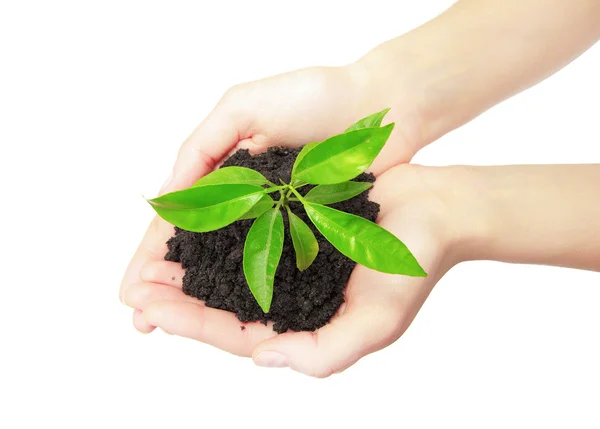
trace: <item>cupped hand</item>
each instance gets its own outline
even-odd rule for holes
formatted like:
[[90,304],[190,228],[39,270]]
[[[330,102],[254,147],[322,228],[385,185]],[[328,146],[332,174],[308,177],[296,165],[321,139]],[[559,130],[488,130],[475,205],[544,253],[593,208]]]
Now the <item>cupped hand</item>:
[[[373,83],[373,79],[366,67],[359,63],[343,67],[318,67],[300,70],[236,86],[230,89],[207,118],[202,122],[181,147],[171,176],[162,189],[163,193],[186,188],[219,165],[227,155],[238,148],[248,149],[252,152],[261,152],[271,145],[298,146],[315,141],[320,141],[343,130],[359,119],[390,106],[382,104],[380,92]],[[386,121],[395,121],[397,125],[386,145],[370,169],[377,175],[396,164],[409,161],[419,147],[425,144],[418,138],[421,122],[417,113],[417,103],[412,104],[406,100],[402,107],[394,107],[386,117]],[[120,292],[121,298],[128,289],[144,279],[142,268],[162,259],[166,251],[165,241],[173,234],[173,228],[159,218],[154,218],[127,269],[122,282]],[[138,308],[133,315],[135,327],[143,332],[150,332],[153,328],[144,321]],[[416,85],[406,80],[407,92],[414,94]],[[175,279],[179,282],[181,275],[174,275]]]
[[157,326],[168,332],[197,340],[241,356],[252,357],[256,364],[264,366],[286,366],[312,376],[325,377],[348,367],[364,356],[387,346],[399,338],[412,321],[435,284],[459,260],[454,251],[461,235],[457,226],[461,221],[453,218],[456,208],[441,190],[447,187],[452,169],[423,167],[414,165],[402,165],[390,169],[379,176],[370,194],[370,199],[380,204],[381,210],[377,222],[405,242],[429,276],[425,278],[385,274],[357,265],[350,278],[345,295],[346,302],[328,324],[314,332],[289,332],[277,335],[272,329],[257,322],[245,324],[245,330],[240,329],[241,323],[233,313],[207,307],[202,302],[184,294],[181,289],[183,271],[179,264],[162,260],[166,250],[165,242],[174,232],[161,220],[154,221],[138,252],[143,256],[134,260],[139,278],[123,286],[122,295],[124,302],[135,309],[134,323],[140,331],[147,332]]
[[[211,171],[231,152],[239,148],[248,149],[252,152],[261,152],[270,146],[300,146],[310,142],[320,141],[339,133],[361,118],[389,107],[376,93],[369,70],[358,63],[343,67],[317,67],[300,70],[232,87],[222,98],[215,108],[182,145],[170,181],[164,191],[171,191],[184,188]],[[377,175],[395,165],[409,161],[423,143],[419,139],[419,121],[414,107],[407,100],[402,107],[396,106],[387,114],[386,122],[396,122],[397,126],[380,155],[370,168]]]

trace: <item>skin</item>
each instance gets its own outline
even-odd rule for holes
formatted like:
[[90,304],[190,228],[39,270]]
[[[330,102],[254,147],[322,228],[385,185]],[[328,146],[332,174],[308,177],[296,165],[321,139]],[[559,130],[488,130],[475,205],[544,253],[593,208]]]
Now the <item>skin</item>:
[[600,205],[597,200],[600,193],[600,165],[551,165],[484,167],[469,167],[473,174],[470,186],[473,195],[485,193],[482,204],[476,208],[474,215],[486,221],[480,235],[471,234],[471,240],[464,250],[463,259],[482,259],[520,263],[549,265],[600,271],[600,241],[596,238],[600,228]]
[[419,118],[419,124],[413,132],[418,150],[448,132],[464,124],[503,100],[536,84],[566,65],[600,39],[600,3],[596,0],[461,0],[435,19],[402,36],[384,43],[371,51],[357,63],[363,70],[374,99],[395,110],[400,109],[408,102],[414,106],[413,117]]
[[[436,19],[403,36],[380,45],[356,63],[336,68],[309,68],[233,87],[185,142],[162,193],[184,188],[214,169],[233,149],[247,148],[257,153],[272,145],[295,145],[322,140],[341,131],[358,119],[386,107],[392,108],[386,120],[397,124],[392,136],[370,169],[379,177],[369,197],[383,206],[378,223],[405,241],[429,275],[426,279],[386,275],[357,265],[347,287],[346,304],[332,322],[314,333],[287,333],[277,336],[266,326],[248,323],[244,331],[233,314],[206,307],[181,292],[182,267],[162,260],[174,228],[155,217],[127,269],[121,287],[121,299],[134,309],[133,324],[140,332],[151,332],[157,326],[170,333],[192,338],[241,356],[251,356],[258,365],[285,366],[321,378],[346,368],[362,357],[395,341],[408,327],[436,282],[455,264],[469,259],[487,259],[599,269],[600,251],[590,240],[590,231],[600,231],[600,215],[593,202],[600,191],[594,184],[600,183],[597,166],[519,167],[478,168],[464,167],[430,168],[404,164],[421,148],[504,99],[542,80],[572,60],[600,38],[600,2],[594,0],[567,2],[559,0],[462,0]],[[557,184],[556,173],[564,180]]]
[[[600,245],[593,232],[600,231],[600,206],[596,203],[600,190],[600,165],[571,165],[476,167],[427,167],[405,164],[390,169],[379,176],[369,197],[381,205],[378,223],[402,239],[411,249],[428,274],[428,278],[417,278],[380,273],[358,265],[352,273],[346,292],[346,303],[329,324],[314,333],[305,332],[276,335],[270,327],[257,323],[245,324],[246,330],[240,330],[240,323],[232,313],[206,307],[199,301],[181,292],[182,269],[180,265],[162,260],[166,247],[164,243],[172,233],[172,227],[161,229],[162,235],[156,243],[160,248],[155,259],[148,260],[140,272],[140,280],[124,290],[125,303],[139,310],[143,325],[137,327],[144,332],[144,326],[159,326],[167,332],[195,339],[241,356],[253,357],[256,363],[268,366],[285,366],[316,377],[324,377],[343,370],[364,356],[390,344],[399,338],[408,327],[434,286],[448,270],[464,260],[489,259],[510,262],[555,265],[600,271]],[[165,223],[158,220],[154,226],[159,228]]]
[[259,364],[271,366],[287,366],[315,377],[324,377],[343,370],[365,355],[391,344],[405,331],[436,282],[457,261],[452,261],[448,252],[452,242],[446,215],[446,202],[439,200],[436,190],[426,191],[427,187],[443,183],[445,179],[441,174],[434,184],[429,177],[421,177],[427,168],[417,166],[403,165],[391,169],[379,177],[369,196],[382,206],[377,223],[403,239],[429,274],[428,278],[416,278],[380,273],[358,265],[352,273],[346,292],[346,303],[330,323],[314,333],[304,332],[275,335],[271,327],[256,323],[245,324],[246,329],[240,330],[241,323],[232,313],[206,307],[199,301],[184,294],[181,290],[182,269],[179,264],[163,261],[164,243],[172,233],[172,228],[166,228],[159,241],[162,248],[155,259],[146,263],[140,273],[141,281],[125,289],[123,299],[129,305],[142,311],[143,321],[152,326],[159,326],[168,332],[204,342],[241,356],[252,356]]

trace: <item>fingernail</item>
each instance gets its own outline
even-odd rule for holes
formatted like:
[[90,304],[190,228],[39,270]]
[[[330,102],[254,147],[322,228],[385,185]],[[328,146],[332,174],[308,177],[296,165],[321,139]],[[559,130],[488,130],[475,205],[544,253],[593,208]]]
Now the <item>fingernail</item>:
[[161,187],[159,193],[159,195],[162,195],[164,191],[171,182],[173,177],[172,174],[170,174]]
[[271,351],[265,351],[258,354],[258,356],[254,359],[254,363],[258,366],[265,367],[288,367],[288,361],[287,356],[277,352]]

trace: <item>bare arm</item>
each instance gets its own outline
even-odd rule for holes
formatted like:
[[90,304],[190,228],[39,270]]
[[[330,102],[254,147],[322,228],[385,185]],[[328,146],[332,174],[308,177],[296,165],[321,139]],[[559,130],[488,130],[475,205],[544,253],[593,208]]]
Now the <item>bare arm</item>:
[[[535,84],[563,67],[587,49],[600,38],[600,0],[461,0],[443,14],[409,33],[380,45],[359,61],[357,67],[364,70],[375,98],[399,111],[407,101],[417,104],[421,134],[416,141],[425,144],[458,127],[504,99]],[[416,94],[407,93],[407,88],[413,87]]]
[[594,165],[542,165],[486,167],[448,167],[453,170],[458,168],[463,170],[459,183],[449,180],[444,194],[453,205],[455,231],[463,231],[457,238],[455,248],[458,260],[495,260],[509,262],[552,265],[600,271],[600,164]]

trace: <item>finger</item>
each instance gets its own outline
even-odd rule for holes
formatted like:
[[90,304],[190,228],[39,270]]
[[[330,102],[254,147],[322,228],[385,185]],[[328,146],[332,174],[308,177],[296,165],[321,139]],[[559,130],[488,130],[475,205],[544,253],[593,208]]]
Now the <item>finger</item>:
[[203,302],[193,297],[184,294],[180,288],[161,284],[144,282],[137,282],[128,287],[124,295],[124,303],[130,307],[144,311],[151,303],[159,301],[164,301],[168,300],[173,301],[187,302],[198,305],[203,305]]
[[233,102],[221,101],[212,112],[192,133],[183,144],[179,151],[173,170],[171,181],[164,187],[163,192],[169,192],[188,187],[201,177],[212,171],[218,164],[234,147],[239,141],[247,137],[245,131],[247,125],[239,114],[233,114],[231,106]]
[[147,323],[143,316],[141,311],[137,309],[134,309],[133,314],[133,325],[139,332],[144,333],[151,333],[156,327]]
[[[240,120],[234,120],[228,112],[230,104],[222,101],[208,117],[196,129],[188,138],[181,148],[171,176],[161,191],[163,193],[185,188],[189,186],[196,180],[211,171],[219,160],[230,151],[240,139]],[[173,234],[173,227],[156,216],[147,231],[138,249],[131,260],[121,284],[120,293],[121,301],[125,290],[130,285],[140,280],[140,270],[149,260],[162,260],[166,250],[166,242]]]
[[292,369],[311,376],[322,378],[344,370],[365,356],[389,345],[398,339],[409,326],[431,290],[430,279],[395,276],[376,272],[361,266],[357,266],[348,285],[345,310],[335,317],[326,325],[315,332],[285,333],[259,344],[252,354],[254,362],[260,366],[279,367],[288,366]]
[[[435,275],[425,278],[386,274],[357,265],[350,278],[346,293],[346,310],[316,332],[285,333],[258,345],[252,354],[254,362],[260,366],[287,366],[305,374],[321,378],[343,370],[355,363],[361,358],[390,344],[400,337],[413,320],[437,280]],[[438,259],[427,249],[429,244],[415,235],[401,231],[401,227],[390,221],[391,217],[381,219],[382,226],[394,233],[404,232],[402,235],[417,258],[428,272],[437,273]]]
[[161,260],[149,260],[140,270],[140,278],[143,282],[158,283],[180,288],[182,287],[182,281],[185,271],[179,263]]
[[212,308],[197,305],[189,302],[169,301],[152,302],[145,310],[143,314],[148,324],[157,326],[170,333],[193,339],[216,347],[237,355],[248,357],[257,344],[276,335],[271,326],[266,326],[258,322],[248,323],[241,323],[233,313]]
[[316,332],[299,332],[285,333],[261,343],[253,352],[253,360],[258,366],[279,367],[288,366],[295,370],[308,375],[320,378],[327,377],[348,367],[362,357],[391,343],[396,337],[398,329],[397,319],[387,306],[383,305],[349,305],[344,313]]
[[152,221],[143,238],[139,246],[131,260],[127,268],[122,281],[120,289],[120,298],[122,302],[125,291],[131,285],[140,281],[140,271],[143,266],[150,261],[154,261],[163,260],[168,249],[166,243],[169,238],[174,235],[174,227],[162,219],[156,216]]

